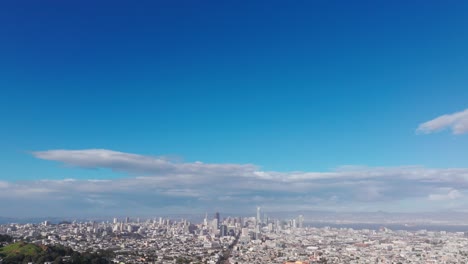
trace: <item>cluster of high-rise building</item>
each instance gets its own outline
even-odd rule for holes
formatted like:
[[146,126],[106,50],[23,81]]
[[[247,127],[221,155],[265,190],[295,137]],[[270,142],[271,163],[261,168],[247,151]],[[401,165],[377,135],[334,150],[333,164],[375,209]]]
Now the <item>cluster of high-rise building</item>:
[[258,207],[254,217],[222,217],[218,211],[210,218],[207,213],[201,223],[193,223],[183,219],[177,220],[159,217],[152,219],[125,218],[121,219],[115,218],[110,221],[66,222],[58,224],[52,224],[47,221],[40,224],[12,224],[0,225],[0,233],[8,234],[19,240],[24,240],[39,244],[59,244],[70,247],[78,251],[89,251],[110,250],[116,254],[112,260],[116,263],[203,263],[213,264],[228,263],[234,264],[267,263],[290,264],[341,263],[468,263],[468,239],[464,232],[406,231],[394,231],[384,228],[379,230],[323,227],[319,228],[304,226],[304,217],[300,215],[294,218],[282,220],[271,218]]

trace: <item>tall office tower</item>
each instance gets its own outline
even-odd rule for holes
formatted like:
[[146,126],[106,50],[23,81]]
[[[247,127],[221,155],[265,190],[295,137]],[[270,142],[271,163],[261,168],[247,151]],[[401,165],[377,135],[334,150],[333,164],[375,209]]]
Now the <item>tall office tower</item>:
[[227,231],[227,226],[223,224],[223,225],[220,226],[220,237],[222,237],[227,236],[228,230]]
[[118,220],[119,219],[115,218],[113,220],[113,224],[117,224]]
[[299,226],[299,228],[303,228],[303,223],[304,219],[303,215],[299,215],[298,220],[299,224],[298,222]]
[[217,229],[219,229],[221,223],[220,220],[220,216],[219,212],[216,212],[215,214],[215,218],[217,221]]
[[260,207],[257,207],[257,216],[256,221],[258,225],[261,223],[260,211]]
[[204,226],[207,227],[208,226],[207,213],[205,215],[204,222]]
[[257,207],[257,215],[256,222],[255,235],[255,239],[259,239],[260,227],[260,220],[261,222],[260,215],[260,207]]
[[130,219],[131,218],[127,217],[126,216],[125,223],[129,223]]

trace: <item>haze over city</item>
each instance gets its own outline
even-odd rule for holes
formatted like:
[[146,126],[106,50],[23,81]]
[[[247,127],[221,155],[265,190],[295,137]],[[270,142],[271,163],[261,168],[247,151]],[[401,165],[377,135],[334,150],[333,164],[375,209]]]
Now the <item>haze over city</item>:
[[141,1],[136,4],[129,1],[25,2],[12,1],[0,3],[0,181],[1,217],[93,217],[175,215],[202,215],[218,211],[224,214],[254,215],[256,205],[267,212],[301,214],[309,212],[360,213],[365,212],[414,213],[440,215],[468,213],[468,73],[468,2],[411,1],[298,1],[291,5],[283,1]]

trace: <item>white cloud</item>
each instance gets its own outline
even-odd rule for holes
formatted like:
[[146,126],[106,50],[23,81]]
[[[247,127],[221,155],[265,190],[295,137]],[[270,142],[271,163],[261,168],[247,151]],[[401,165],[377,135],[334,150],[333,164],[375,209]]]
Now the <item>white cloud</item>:
[[35,157],[46,160],[58,161],[68,165],[86,168],[109,168],[117,171],[121,171],[134,174],[149,174],[168,175],[172,174],[183,175],[192,175],[194,172],[206,175],[229,175],[234,174],[238,176],[253,172],[256,168],[252,165],[248,164],[241,165],[237,164],[205,164],[199,161],[191,163],[174,163],[166,159],[159,157],[147,156],[127,153],[103,149],[88,149],[84,150],[58,150],[38,151],[32,153]]
[[441,201],[454,200],[462,198],[463,196],[461,192],[455,189],[449,188],[443,188],[438,192],[440,193],[430,194],[428,197],[429,200],[436,201]]
[[460,134],[468,133],[468,109],[460,112],[455,112],[457,113],[443,115],[419,125],[417,132],[426,134],[436,132],[448,128],[452,129],[452,133],[457,135]]
[[10,186],[8,182],[2,181],[0,181],[0,189],[7,188]]
[[[46,206],[70,215],[75,211],[79,213],[84,207],[89,214],[120,211],[142,211],[149,212],[180,208],[205,211],[209,209],[220,208],[233,212],[260,202],[266,207],[287,209],[304,208],[328,209],[353,208],[372,208],[376,210],[383,210],[382,205],[392,206],[395,202],[402,203],[409,200],[420,199],[428,204],[420,204],[421,208],[431,208],[429,203],[434,200],[453,199],[466,199],[460,194],[468,189],[468,168],[433,169],[419,166],[385,167],[344,166],[332,171],[318,172],[303,172],[297,171],[287,172],[265,171],[252,164],[208,164],[199,162],[189,163],[171,161],[163,158],[105,150],[56,150],[33,152],[37,158],[56,161],[67,165],[88,168],[104,168],[124,172],[127,176],[111,179],[71,179],[65,175],[63,180],[49,180],[13,182],[0,182],[0,188],[7,188],[9,192],[0,192],[0,199],[10,199],[11,205],[27,199],[35,201],[34,207]],[[437,206],[445,206],[442,202]]]

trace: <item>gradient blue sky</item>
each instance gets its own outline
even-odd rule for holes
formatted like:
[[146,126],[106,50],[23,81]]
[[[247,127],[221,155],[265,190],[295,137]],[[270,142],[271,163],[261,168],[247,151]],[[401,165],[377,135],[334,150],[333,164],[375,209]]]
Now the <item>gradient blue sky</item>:
[[[468,1],[137,1],[9,1],[0,3],[0,169],[0,180],[9,186],[31,186],[44,179],[59,181],[72,178],[81,181],[92,179],[120,180],[140,176],[135,170],[116,169],[115,162],[85,166],[63,157],[46,157],[30,153],[37,151],[102,149],[158,157],[163,156],[177,164],[188,164],[198,161],[208,164],[252,164],[260,171],[288,174],[293,171],[310,172],[329,172],[346,165],[393,169],[411,165],[439,170],[467,167],[468,138],[464,133],[452,134],[449,129],[439,133],[417,133],[418,126],[439,116],[463,111],[468,105]],[[401,207],[393,208],[385,195],[381,204],[358,208],[363,210],[386,209],[395,211],[430,208],[428,204],[416,201],[401,201]],[[324,189],[313,198],[335,200],[340,190]],[[262,189],[242,194],[246,202],[265,193]],[[285,199],[312,196],[304,190],[300,195],[285,195]],[[463,197],[463,190],[453,189],[459,184],[435,192],[456,191]],[[417,199],[438,195],[426,189]],[[280,197],[279,191],[273,188],[265,197]],[[67,206],[67,202],[56,202],[57,211]],[[184,209],[187,201],[170,202]],[[222,207],[223,203],[218,201],[205,204]],[[192,189],[181,183],[176,189]],[[14,207],[6,210],[11,216],[15,214]],[[79,193],[77,201],[90,194]],[[151,170],[149,174],[159,175],[159,170]],[[203,198],[196,205],[204,207]],[[455,209],[465,209],[464,202]],[[21,203],[11,198],[14,205]]]

